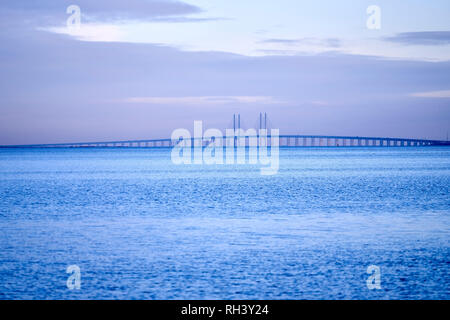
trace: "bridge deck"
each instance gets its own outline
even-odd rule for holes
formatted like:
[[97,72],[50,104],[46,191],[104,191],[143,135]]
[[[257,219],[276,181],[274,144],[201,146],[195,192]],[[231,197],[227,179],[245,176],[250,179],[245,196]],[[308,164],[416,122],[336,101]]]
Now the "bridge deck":
[[[303,135],[279,135],[279,145],[282,147],[297,147],[320,146],[326,147],[359,146],[370,146],[374,147],[387,146],[450,146],[450,141],[422,139],[396,138],[386,137],[370,137],[348,136]],[[15,145],[8,145],[0,146],[0,148],[42,148],[65,147],[146,147],[151,148],[172,147],[180,142],[180,140],[164,139],[152,139],[148,140],[136,140],[114,141],[90,142],[63,143],[45,144]],[[190,138],[190,142],[186,141],[183,143],[189,143],[193,146],[205,146],[212,142],[210,139],[200,138]],[[249,140],[257,137],[253,136],[245,138],[245,145],[249,146]],[[271,136],[267,136],[267,140],[269,147],[271,144]],[[223,137],[223,140],[229,139],[233,140],[233,137]]]

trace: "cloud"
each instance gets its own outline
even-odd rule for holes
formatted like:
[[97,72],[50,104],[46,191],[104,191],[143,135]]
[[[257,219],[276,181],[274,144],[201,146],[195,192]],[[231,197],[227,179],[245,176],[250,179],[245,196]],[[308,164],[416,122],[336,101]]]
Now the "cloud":
[[25,12],[39,20],[45,16],[51,15],[56,19],[60,18],[67,19],[66,8],[70,5],[75,4],[79,6],[81,10],[82,17],[90,21],[105,21],[103,22],[118,20],[140,20],[161,18],[166,17],[181,16],[199,13],[203,12],[199,7],[177,0],[129,0],[125,1],[121,0],[78,0],[75,2],[72,0],[43,0],[39,1],[19,0],[13,1],[2,1],[0,4],[0,9],[18,13]]
[[410,95],[414,97],[425,98],[450,98],[450,90],[445,90],[441,91],[434,91],[424,92],[414,93]]
[[284,44],[291,45],[298,44],[302,41],[298,39],[281,39],[271,38],[273,39],[268,39],[260,41],[260,43],[278,44]]
[[341,47],[341,41],[339,39],[335,38],[329,38],[324,40],[328,47],[331,47],[336,48]]
[[400,33],[394,36],[385,38],[386,41],[394,42],[409,45],[446,45],[450,44],[450,31],[430,31],[428,32],[412,32]]
[[304,52],[296,50],[289,50],[271,49],[259,49],[257,51],[267,55],[282,55],[286,56],[293,55],[298,55],[303,53],[304,55]]
[[165,22],[174,23],[184,23],[201,22],[222,21],[228,21],[232,20],[231,18],[217,17],[200,18],[196,17],[176,16],[172,16],[170,17],[158,17],[150,19],[148,20],[151,22],[156,22],[167,23]]
[[291,46],[304,44],[305,45],[319,46],[337,48],[341,46],[341,41],[337,38],[328,38],[324,39],[314,38],[303,38],[293,39],[273,38],[269,38],[271,39],[266,39],[259,42],[259,43],[264,44],[274,44]]
[[317,106],[326,106],[330,105],[330,103],[326,101],[322,101],[318,100],[319,101],[311,101],[311,104]]
[[114,24],[99,24],[91,23],[81,25],[80,28],[55,27],[41,28],[37,28],[40,30],[63,34],[71,36],[79,40],[86,41],[116,42],[124,41],[126,39],[126,35],[120,27]]
[[236,104],[280,104],[285,102],[277,100],[272,97],[268,96],[189,96],[185,97],[136,97],[128,98],[123,102],[130,103],[148,104],[167,105],[175,105],[202,106],[213,105]]

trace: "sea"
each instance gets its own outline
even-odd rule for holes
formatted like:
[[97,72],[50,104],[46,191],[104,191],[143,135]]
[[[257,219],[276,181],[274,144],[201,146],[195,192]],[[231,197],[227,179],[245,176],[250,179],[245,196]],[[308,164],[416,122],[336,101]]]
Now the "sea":
[[450,147],[309,147],[280,149],[278,174],[261,176],[259,164],[207,165],[174,164],[171,160],[171,149],[165,148],[0,148],[0,299],[343,299],[450,299]]

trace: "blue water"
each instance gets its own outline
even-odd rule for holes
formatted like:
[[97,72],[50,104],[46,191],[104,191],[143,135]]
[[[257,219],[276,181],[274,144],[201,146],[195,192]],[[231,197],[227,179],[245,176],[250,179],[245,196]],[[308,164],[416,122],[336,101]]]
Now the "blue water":
[[[281,149],[280,170],[276,176],[260,176],[259,165],[208,166],[204,165],[176,166],[170,162],[170,150],[130,149],[0,149],[0,299],[405,299],[450,299],[450,293],[450,148],[325,148]],[[69,290],[66,285],[68,265],[78,265],[81,270],[81,290]],[[368,265],[378,265],[381,271],[381,290],[369,290],[366,284]]]

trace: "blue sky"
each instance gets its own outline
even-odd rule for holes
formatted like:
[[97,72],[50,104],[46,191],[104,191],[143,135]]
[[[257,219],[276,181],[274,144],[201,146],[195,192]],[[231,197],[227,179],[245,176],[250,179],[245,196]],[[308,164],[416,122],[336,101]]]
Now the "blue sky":
[[[0,5],[0,65],[2,71],[0,77],[0,144],[57,142],[111,139],[144,139],[170,136],[171,130],[181,127],[191,128],[193,120],[203,120],[207,126],[222,128],[229,126],[233,112],[240,112],[247,127],[255,127],[259,111],[268,112],[273,126],[285,133],[299,133],[444,138],[449,127],[450,109],[450,2],[441,0],[317,1],[226,1],[222,0],[158,1],[133,0],[63,1],[50,0],[34,1],[3,1]],[[367,29],[366,22],[369,17],[366,10],[369,5],[377,5],[381,10],[381,28],[376,30]],[[73,3],[81,8],[81,25],[79,29],[68,28],[66,8]]]

